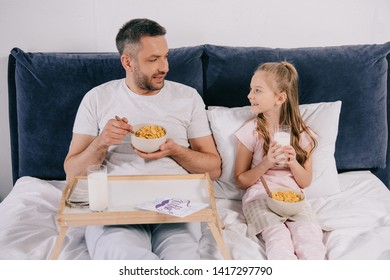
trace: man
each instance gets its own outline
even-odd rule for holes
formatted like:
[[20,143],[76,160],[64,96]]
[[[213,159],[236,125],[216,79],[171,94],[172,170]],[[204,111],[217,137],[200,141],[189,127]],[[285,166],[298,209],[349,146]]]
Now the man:
[[[164,80],[168,70],[168,48],[165,29],[156,22],[146,19],[134,19],[125,24],[119,31],[116,38],[116,43],[126,75],[125,79],[111,81],[95,88],[88,92],[81,103],[77,114],[73,130],[73,136],[69,151],[64,163],[67,180],[79,175],[85,175],[88,165],[103,163],[107,165],[109,174],[125,175],[130,174],[164,174],[209,173],[212,179],[217,179],[221,172],[221,161],[209,128],[204,103],[195,89],[181,84]],[[181,223],[177,224],[100,226],[87,227],[86,240],[89,252],[93,259],[200,259],[198,245],[201,234],[199,223]],[[152,153],[144,153],[132,148],[126,139],[133,125],[138,123],[158,123],[167,129],[169,138],[165,144],[161,145],[159,151]],[[116,115],[121,116],[122,120],[115,120]]]

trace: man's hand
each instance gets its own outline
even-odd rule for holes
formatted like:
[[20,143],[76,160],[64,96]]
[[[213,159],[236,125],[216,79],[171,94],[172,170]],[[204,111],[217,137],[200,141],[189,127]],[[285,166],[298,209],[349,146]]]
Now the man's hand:
[[112,145],[121,143],[124,137],[131,131],[132,127],[132,126],[128,124],[128,122],[127,118],[123,118],[119,120],[115,119],[111,119],[107,122],[100,135],[97,137],[101,138],[99,139],[102,144],[108,147]]
[[160,150],[150,153],[145,153],[138,150],[133,147],[134,151],[138,154],[137,155],[145,159],[150,160],[154,160],[169,156],[172,156],[176,154],[180,148],[180,146],[175,142],[171,139],[168,139],[165,143],[160,146]]

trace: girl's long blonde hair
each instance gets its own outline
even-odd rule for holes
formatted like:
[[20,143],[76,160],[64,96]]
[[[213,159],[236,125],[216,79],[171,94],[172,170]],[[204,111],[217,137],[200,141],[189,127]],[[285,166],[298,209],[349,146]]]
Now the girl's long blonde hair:
[[[274,79],[275,79],[273,84],[276,86],[276,93],[285,92],[287,96],[286,100],[282,105],[279,124],[290,125],[291,129],[291,146],[296,150],[297,160],[302,166],[317,146],[317,142],[310,131],[308,126],[303,121],[299,110],[298,87],[299,76],[294,66],[290,63],[284,61],[282,62],[270,62],[259,65],[255,72],[262,71],[272,74]],[[264,146],[263,144],[264,153],[267,154],[270,146],[270,134],[267,128],[267,123],[264,116],[261,112],[257,117],[257,130],[264,140]],[[312,149],[307,153],[299,144],[302,132],[306,132],[312,141],[313,145]]]

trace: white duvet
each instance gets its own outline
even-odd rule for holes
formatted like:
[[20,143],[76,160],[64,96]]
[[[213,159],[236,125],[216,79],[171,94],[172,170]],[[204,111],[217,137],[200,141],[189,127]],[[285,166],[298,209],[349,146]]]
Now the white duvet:
[[[339,175],[342,192],[335,195],[310,201],[323,227],[328,229],[323,237],[328,251],[327,256],[330,259],[348,259],[352,260],[365,259],[390,259],[390,192],[381,181],[369,172],[347,172]],[[50,253],[57,236],[56,215],[62,189],[66,186],[64,182],[49,182],[30,177],[23,177],[17,181],[12,191],[0,204],[0,259],[49,259]],[[245,233],[247,229],[241,206],[241,201],[224,199],[217,199],[217,206],[219,214],[225,226],[223,233],[224,241],[233,259],[247,260],[264,259],[264,247],[260,240],[248,238]],[[59,259],[90,259],[84,240],[84,227],[75,227],[68,230]],[[223,259],[210,231],[207,224],[202,224],[203,234],[200,245],[202,259]]]

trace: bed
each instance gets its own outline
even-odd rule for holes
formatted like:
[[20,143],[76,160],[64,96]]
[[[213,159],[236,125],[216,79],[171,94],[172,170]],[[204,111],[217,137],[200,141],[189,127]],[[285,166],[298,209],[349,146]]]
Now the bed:
[[[232,173],[234,166],[235,141],[233,134],[250,116],[246,97],[251,76],[256,66],[261,62],[286,60],[294,63],[300,75],[300,109],[304,119],[319,135],[319,144],[313,159],[314,178],[311,186],[306,190],[306,195],[323,228],[328,259],[371,260],[390,259],[390,186],[389,127],[390,123],[389,88],[389,63],[390,43],[374,45],[356,45],[312,48],[280,49],[253,47],[237,47],[206,45],[171,49],[169,57],[170,69],[167,79],[181,82],[196,88],[205,101],[210,124],[222,161],[222,175],[217,181],[213,182],[218,212],[225,226],[223,233],[224,241],[232,258],[238,260],[265,259],[264,246],[261,240],[248,237],[246,224],[241,207],[242,192],[234,184]],[[37,259],[49,259],[58,233],[56,215],[62,191],[66,186],[63,162],[69,146],[74,118],[81,99],[89,89],[106,81],[125,77],[116,53],[29,53],[15,47],[10,53],[8,66],[9,112],[12,164],[14,188],[0,204],[0,259],[22,260]],[[59,259],[90,259],[84,239],[85,227],[76,227],[68,229]],[[223,258],[207,224],[202,224],[202,237],[200,243],[201,258],[205,260],[219,260]]]

